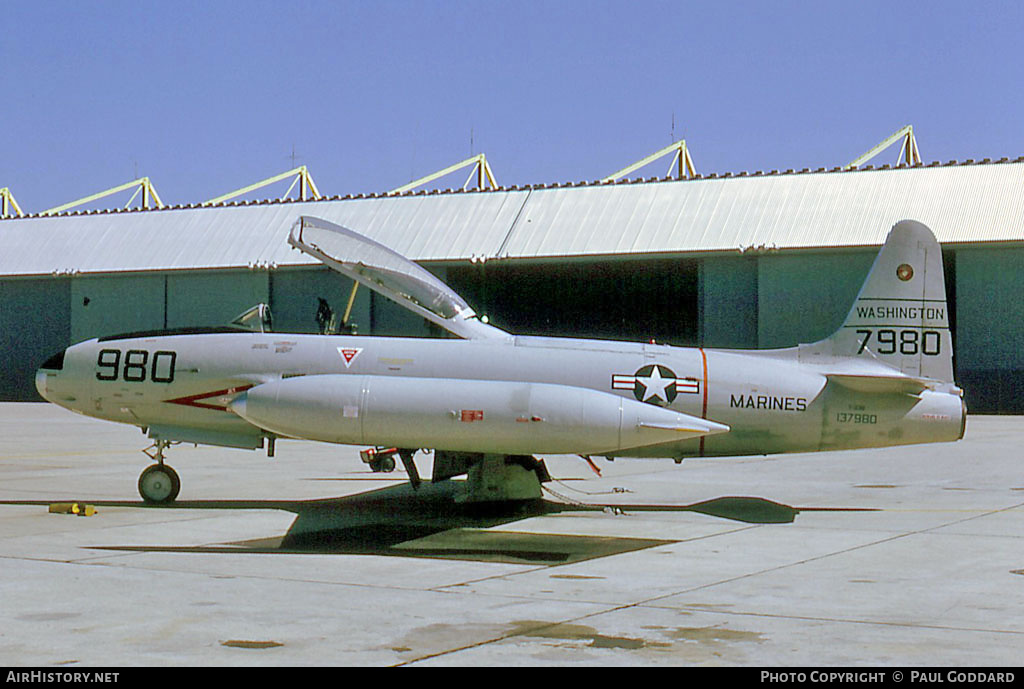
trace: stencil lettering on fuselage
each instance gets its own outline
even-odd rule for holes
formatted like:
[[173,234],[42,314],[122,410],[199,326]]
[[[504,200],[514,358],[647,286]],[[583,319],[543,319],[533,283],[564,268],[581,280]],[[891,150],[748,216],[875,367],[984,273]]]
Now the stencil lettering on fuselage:
[[734,395],[730,394],[730,408],[736,408],[753,409],[773,411],[801,412],[806,411],[808,404],[806,398],[790,396],[756,395]]

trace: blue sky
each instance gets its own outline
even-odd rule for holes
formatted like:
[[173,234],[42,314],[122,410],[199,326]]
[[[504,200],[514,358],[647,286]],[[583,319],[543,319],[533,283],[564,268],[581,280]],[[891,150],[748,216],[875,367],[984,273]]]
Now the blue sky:
[[[1024,30],[1024,2],[531,2],[454,1],[293,2],[189,1],[146,2],[2,0],[0,46],[0,187],[10,187],[24,211],[35,212],[147,175],[167,204],[199,202],[292,168],[292,149],[325,194],[382,192],[483,151],[502,185],[596,180],[680,138],[686,139],[699,173],[732,172],[843,165],[906,123],[913,124],[922,156],[927,161],[1024,155],[1024,65],[1018,45]],[[260,198],[284,194],[287,183],[257,193]],[[644,171],[645,176],[665,174],[668,159]],[[896,163],[895,146],[873,162]],[[440,186],[461,186],[466,176],[456,174]],[[124,205],[127,194],[93,206]]]

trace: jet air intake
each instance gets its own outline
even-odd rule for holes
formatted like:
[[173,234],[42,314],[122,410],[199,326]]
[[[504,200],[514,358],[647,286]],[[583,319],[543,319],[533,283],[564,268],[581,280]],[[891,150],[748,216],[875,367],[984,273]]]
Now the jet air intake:
[[454,451],[509,454],[607,454],[638,447],[668,443],[729,431],[728,426],[600,391],[564,385],[524,382],[330,374],[297,377],[268,382],[251,388],[229,405],[229,409],[249,422],[274,433],[334,443],[406,447],[423,447]]

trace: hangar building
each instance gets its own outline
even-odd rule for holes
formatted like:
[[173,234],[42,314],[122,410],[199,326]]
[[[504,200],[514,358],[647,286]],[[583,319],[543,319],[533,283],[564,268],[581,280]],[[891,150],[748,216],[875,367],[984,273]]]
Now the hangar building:
[[[1003,160],[842,170],[814,170],[501,188],[482,191],[428,192],[170,207],[156,210],[93,211],[0,220],[0,400],[34,400],[33,372],[45,358],[75,341],[119,332],[223,324],[259,301],[271,305],[277,331],[318,332],[316,315],[320,298],[340,312],[349,300],[351,283],[286,245],[288,230],[299,215],[311,215],[352,228],[420,262],[452,286],[493,323],[516,333],[649,340],[672,344],[744,348],[782,347],[823,338],[840,324],[890,227],[906,217],[927,223],[942,242],[954,340],[956,373],[972,412],[1024,413],[1024,158]],[[429,326],[381,298],[360,289],[351,315],[361,334],[428,335]]]

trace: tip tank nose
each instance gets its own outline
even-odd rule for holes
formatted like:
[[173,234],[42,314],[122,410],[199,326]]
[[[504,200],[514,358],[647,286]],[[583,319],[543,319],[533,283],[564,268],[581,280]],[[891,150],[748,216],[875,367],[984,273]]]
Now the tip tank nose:
[[244,419],[246,418],[247,396],[247,393],[243,393],[227,404],[227,408],[231,411]]
[[658,429],[680,433],[702,435],[709,435],[726,432],[730,430],[728,426],[707,420],[698,420],[693,417],[687,417],[687,420],[680,423],[670,424],[640,421],[637,426],[644,428]]
[[640,445],[663,443],[728,432],[729,426],[705,419],[647,404],[635,408],[637,412],[635,420],[636,436],[635,441]]

